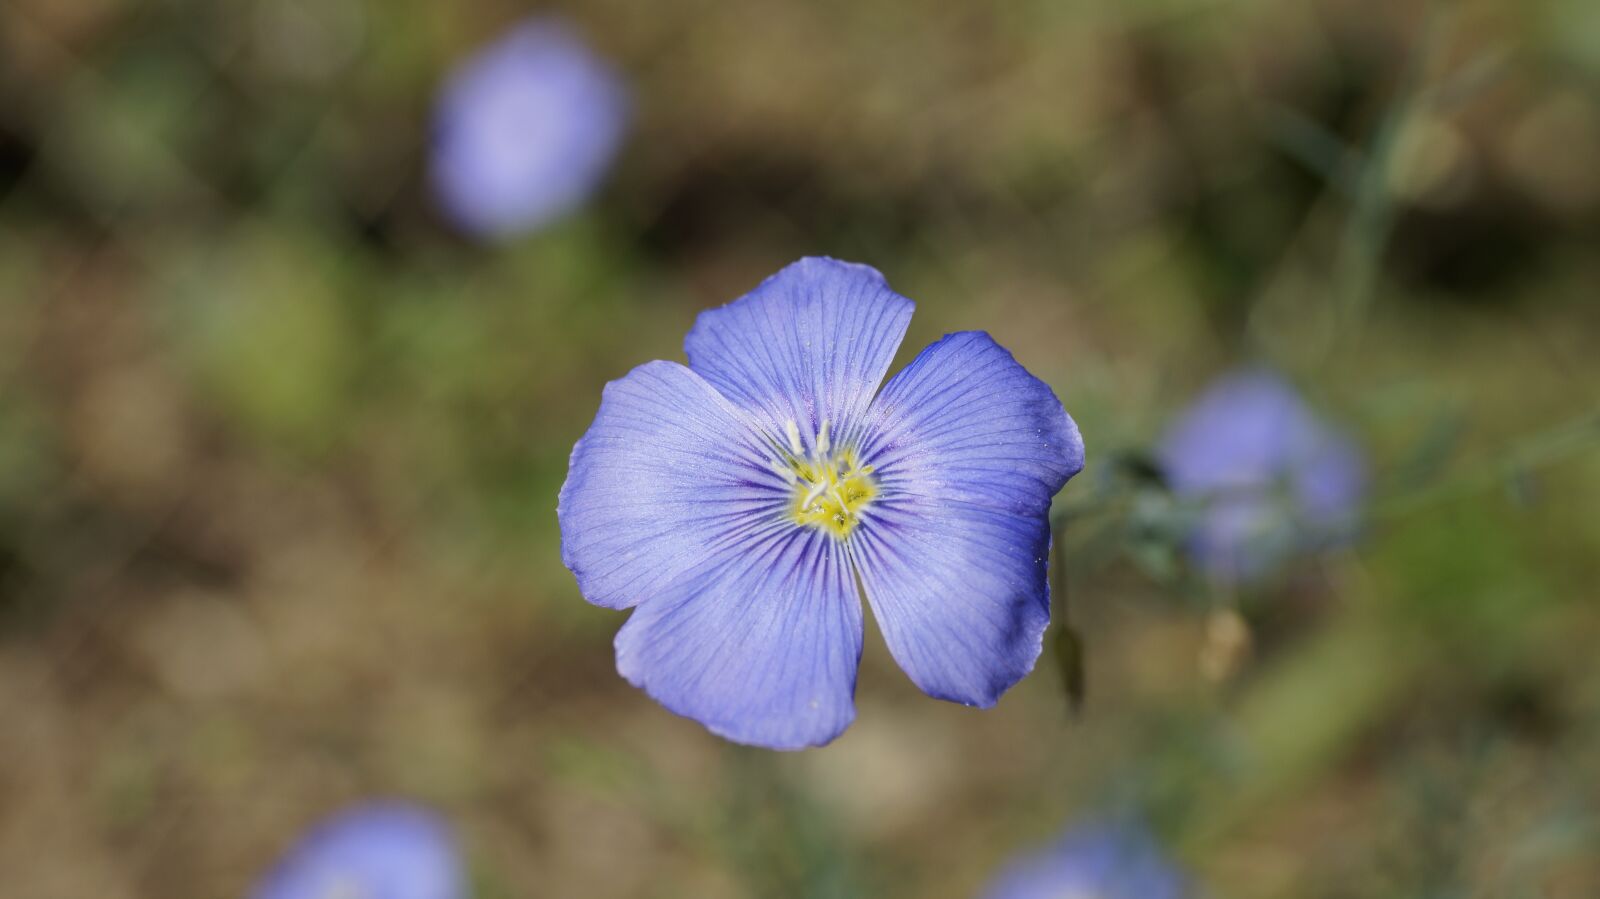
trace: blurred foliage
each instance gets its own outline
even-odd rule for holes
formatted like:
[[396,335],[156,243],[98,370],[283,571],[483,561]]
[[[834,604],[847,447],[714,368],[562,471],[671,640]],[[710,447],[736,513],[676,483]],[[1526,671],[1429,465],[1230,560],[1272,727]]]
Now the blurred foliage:
[[[238,896],[300,827],[354,797],[402,793],[440,805],[461,827],[483,896],[970,895],[1011,853],[1045,842],[1066,821],[1114,811],[1146,814],[1215,896],[1589,897],[1600,891],[1600,679],[1592,662],[1600,578],[1600,303],[1600,10],[1587,1],[1417,3],[1152,0],[1121,4],[703,3],[655,7],[601,0],[565,10],[632,81],[639,116],[620,164],[590,209],[500,248],[449,231],[423,179],[433,90],[453,62],[527,12],[520,4],[13,0],[0,6],[0,820],[8,896]],[[626,686],[611,668],[616,615],[585,605],[559,560],[554,497],[603,384],[645,360],[675,357],[696,310],[728,301],[804,253],[873,263],[920,306],[900,359],[946,331],[984,327],[1055,388],[1088,437],[1090,466],[1057,500],[1057,625],[1039,673],[983,714],[925,699],[869,637],[855,726],[829,748],[779,757],[729,747]],[[1181,542],[1190,511],[1166,492],[1148,446],[1208,377],[1241,361],[1278,366],[1366,444],[1377,483],[1361,541],[1300,560],[1257,589],[1224,592],[1188,571]]]

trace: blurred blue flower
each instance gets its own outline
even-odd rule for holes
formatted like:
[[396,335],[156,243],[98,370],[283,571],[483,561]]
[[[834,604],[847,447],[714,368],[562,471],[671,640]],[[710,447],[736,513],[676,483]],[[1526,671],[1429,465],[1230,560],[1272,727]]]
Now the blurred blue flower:
[[1190,893],[1184,875],[1168,861],[1146,831],[1123,825],[1092,825],[1071,830],[1048,848],[1020,857],[1005,868],[983,893],[984,899],[1181,899]]
[[605,176],[620,147],[628,117],[628,96],[616,72],[592,53],[567,23],[552,16],[527,21],[471,58],[454,72],[443,89],[437,106],[432,165],[433,185],[443,208],[463,229],[487,237],[502,237],[535,229],[574,210],[587,200]]
[[466,876],[451,835],[437,816],[420,807],[396,802],[363,804],[341,813],[312,829],[258,886],[251,899],[419,899],[466,899]]
[[854,718],[853,696],[864,631],[858,577],[894,657],[924,693],[984,708],[1033,668],[1050,614],[1046,573],[1051,498],[1083,464],[1082,438],[1054,394],[982,331],[951,334],[931,345],[878,392],[914,308],[872,268],[814,257],[793,263],[729,306],[703,312],[685,341],[689,365],[649,362],[607,386],[596,420],[574,448],[558,506],[563,556],[587,600],[604,608],[637,608],[616,637],[618,671],[669,709],[737,742],[787,749],[827,743]]
[[1365,490],[1365,463],[1358,446],[1316,417],[1289,382],[1262,369],[1231,373],[1215,382],[1166,433],[1158,454],[1175,495],[1200,504],[1189,547],[1196,564],[1210,577],[1226,584],[1259,579],[1293,552],[1350,536],[1356,524]]

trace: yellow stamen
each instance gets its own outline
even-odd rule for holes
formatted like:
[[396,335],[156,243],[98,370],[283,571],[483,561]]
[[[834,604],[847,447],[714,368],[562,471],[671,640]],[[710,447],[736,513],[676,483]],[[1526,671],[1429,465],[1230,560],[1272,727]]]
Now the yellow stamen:
[[[818,430],[814,453],[809,456],[797,449],[788,461],[789,475],[785,479],[794,486],[790,514],[796,523],[820,528],[842,540],[858,525],[866,510],[879,491],[871,465],[861,465],[852,447],[843,447],[834,453],[829,434],[829,423],[824,421]],[[791,448],[800,446],[799,427],[792,421],[785,426]]]

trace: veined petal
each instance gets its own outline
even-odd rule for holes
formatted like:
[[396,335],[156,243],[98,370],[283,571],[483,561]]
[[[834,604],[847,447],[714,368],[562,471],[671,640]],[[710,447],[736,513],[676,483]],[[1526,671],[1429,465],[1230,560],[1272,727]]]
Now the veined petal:
[[869,426],[861,447],[862,459],[876,468],[883,490],[943,500],[955,499],[1029,516],[1045,513],[1054,494],[1084,466],[1084,446],[1077,428],[1049,387],[1031,374],[985,332],[962,332],[948,335],[925,349],[886,386],[869,413]]
[[912,302],[891,290],[882,275],[871,267],[824,258],[806,258],[787,266],[741,299],[702,313],[684,342],[690,367],[735,404],[756,416],[774,437],[782,437],[791,421],[810,450],[825,421],[830,423],[835,445],[852,438],[904,335],[913,310]]
[[921,689],[935,697],[980,707],[988,706],[1034,666],[1049,617],[1047,566],[1050,538],[1048,514],[1052,496],[1083,466],[1084,450],[1078,430],[1048,386],[1030,374],[984,332],[967,332],[950,335],[927,348],[886,386],[869,413],[860,455],[874,469],[881,491],[852,540],[851,551],[867,595],[895,659]]
[[575,573],[583,596],[593,604],[626,609],[660,592],[679,575],[710,563],[721,547],[738,542],[780,513],[791,492],[753,426],[703,379],[677,363],[658,361],[645,364],[607,386],[595,421],[573,449],[568,476],[558,500],[563,562]]
[[714,565],[681,578],[667,594],[638,608],[615,638],[618,670],[668,709],[700,722],[713,732],[734,741],[776,749],[795,749],[827,743],[840,734],[854,719],[853,697],[862,644],[862,609],[841,544],[821,532],[782,523],[743,545],[728,548]]
[[1040,651],[1050,612],[1045,560],[1049,549],[1048,527],[1041,523],[1028,523],[982,507],[940,509],[932,503],[911,500],[877,514],[852,543],[851,551],[868,597],[894,658],[918,686],[930,696],[972,706],[988,707],[1031,670]]

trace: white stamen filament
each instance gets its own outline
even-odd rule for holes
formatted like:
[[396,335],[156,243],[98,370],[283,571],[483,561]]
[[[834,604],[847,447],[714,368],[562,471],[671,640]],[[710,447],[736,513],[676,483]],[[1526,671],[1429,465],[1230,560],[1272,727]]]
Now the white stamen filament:
[[824,491],[829,489],[826,477],[818,482],[813,484],[804,497],[801,504],[802,508],[810,509],[815,501]]
[[791,486],[797,484],[799,479],[798,474],[790,467],[781,463],[777,460],[769,457],[766,461],[770,470],[777,474]]
[[778,458],[765,458],[766,465],[781,477],[792,488],[790,514],[800,524],[818,527],[840,540],[847,538],[865,509],[878,493],[870,466],[862,466],[851,448],[840,449],[836,455],[829,421],[823,420],[814,434],[808,433],[809,440],[803,440],[797,420],[784,422],[784,440],[788,445],[788,452],[777,446]]

